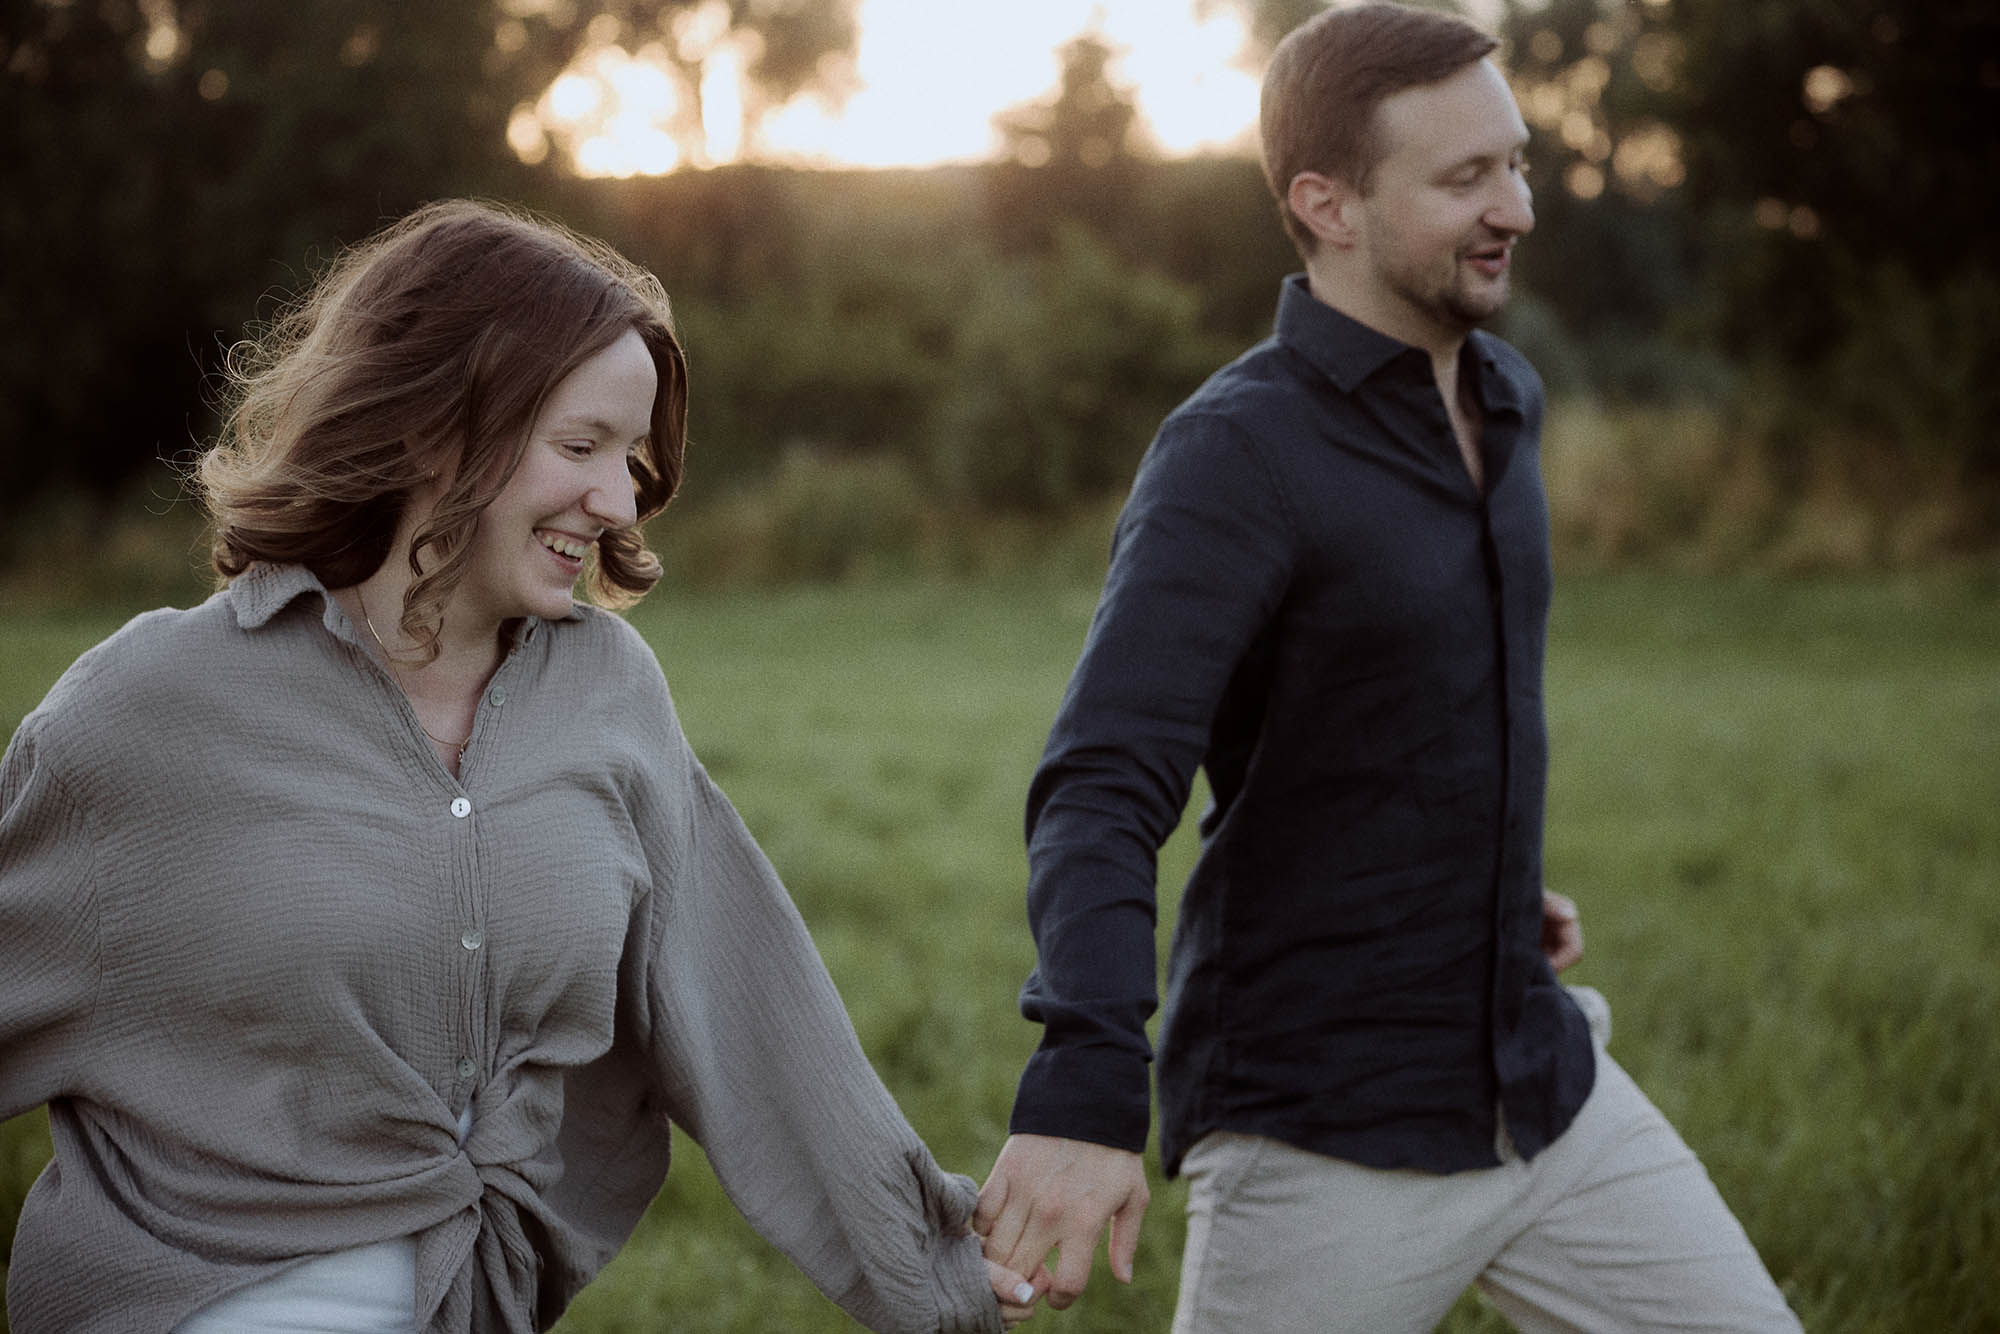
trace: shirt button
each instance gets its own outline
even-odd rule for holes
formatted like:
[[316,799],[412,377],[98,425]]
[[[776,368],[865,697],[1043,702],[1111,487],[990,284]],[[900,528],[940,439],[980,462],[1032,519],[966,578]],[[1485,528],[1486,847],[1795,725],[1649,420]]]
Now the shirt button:
[[483,944],[483,935],[477,928],[468,928],[461,934],[461,944],[466,951],[476,951]]
[[449,808],[451,815],[456,818],[464,818],[471,813],[471,805],[470,800],[462,796],[452,800]]
[[471,1079],[477,1072],[478,1067],[475,1061],[468,1057],[460,1060],[457,1066],[457,1072],[460,1078]]
[[497,707],[504,704],[506,697],[506,692],[504,687],[495,686],[489,693],[489,698],[492,704]]

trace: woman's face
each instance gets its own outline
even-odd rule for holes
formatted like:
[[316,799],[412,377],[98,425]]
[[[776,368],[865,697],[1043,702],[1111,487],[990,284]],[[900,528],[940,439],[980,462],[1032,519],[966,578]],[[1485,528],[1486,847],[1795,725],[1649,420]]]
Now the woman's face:
[[637,517],[629,460],[649,440],[658,379],[653,357],[637,330],[628,329],[619,339],[578,366],[549,395],[532,426],[521,462],[502,491],[480,516],[469,554],[468,572],[455,597],[453,612],[494,623],[530,614],[551,620],[568,614],[585,553],[605,530],[631,526]]

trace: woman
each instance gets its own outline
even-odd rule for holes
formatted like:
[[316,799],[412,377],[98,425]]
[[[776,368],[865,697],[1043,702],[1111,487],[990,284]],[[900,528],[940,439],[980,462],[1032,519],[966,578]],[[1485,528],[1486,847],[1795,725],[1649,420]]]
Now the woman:
[[14,1332],[545,1329],[627,1237],[667,1171],[669,1118],[701,1141],[737,1207],[851,1315],[877,1330],[992,1330],[1029,1314],[1036,1286],[979,1258],[970,1181],[942,1174],[871,1071],[801,921],[745,828],[687,747],[654,656],[622,619],[571,599],[579,577],[600,605],[631,603],[660,577],[637,526],[663,509],[680,479],[686,372],[658,283],[601,245],[491,206],[457,202],[424,208],[345,256],[261,344],[233,357],[234,410],[196,479],[215,519],[215,566],[230,582],[198,609],[144,614],[79,660],[19,728],[0,767],[0,1117],[48,1103],[56,1154],[22,1209],[8,1290]]

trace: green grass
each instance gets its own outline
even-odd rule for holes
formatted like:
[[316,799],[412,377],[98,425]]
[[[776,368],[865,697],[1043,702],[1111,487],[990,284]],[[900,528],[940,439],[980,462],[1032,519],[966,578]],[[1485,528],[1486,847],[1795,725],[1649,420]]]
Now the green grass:
[[[1613,1049],[1699,1153],[1813,1332],[2000,1331],[2000,825],[2000,586],[1950,575],[1816,582],[1621,574],[1564,578],[1551,627],[1549,877],[1583,904],[1589,953],[1572,977],[1604,990],[1617,1012]],[[884,1079],[945,1164],[979,1177],[998,1148],[1014,1080],[1036,1037],[1013,1006],[1031,955],[1021,904],[1020,799],[1087,621],[1093,590],[1082,583],[1016,579],[719,595],[656,595],[633,618],[660,651],[690,736],[792,887]],[[692,1147],[683,1154],[640,1233],[558,1327],[564,1332],[838,1330],[852,1327],[734,1215]],[[1047,1333],[1164,1330],[1172,1308],[1182,1230],[1180,1189],[1156,1181],[1134,1288],[1118,1288],[1103,1271],[1080,1306],[1033,1322]],[[10,728],[72,656],[123,618],[14,613],[0,622],[0,725]],[[0,1219],[7,1219],[47,1149],[38,1117],[0,1127]],[[1456,1334],[1507,1328],[1469,1297],[1443,1326]],[[1167,853],[1167,883],[1177,884],[1192,851],[1184,830]]]

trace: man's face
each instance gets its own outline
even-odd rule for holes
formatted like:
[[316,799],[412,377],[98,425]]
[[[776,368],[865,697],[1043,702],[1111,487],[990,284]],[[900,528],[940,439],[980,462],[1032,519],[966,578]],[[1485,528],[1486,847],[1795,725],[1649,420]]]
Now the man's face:
[[1388,310],[1413,322],[1399,337],[1422,332],[1458,338],[1502,308],[1508,292],[1511,248],[1535,223],[1522,162],[1528,133],[1504,79],[1490,61],[1481,60],[1436,83],[1402,90],[1379,104],[1376,125],[1382,152],[1359,208],[1359,240],[1377,296]]

